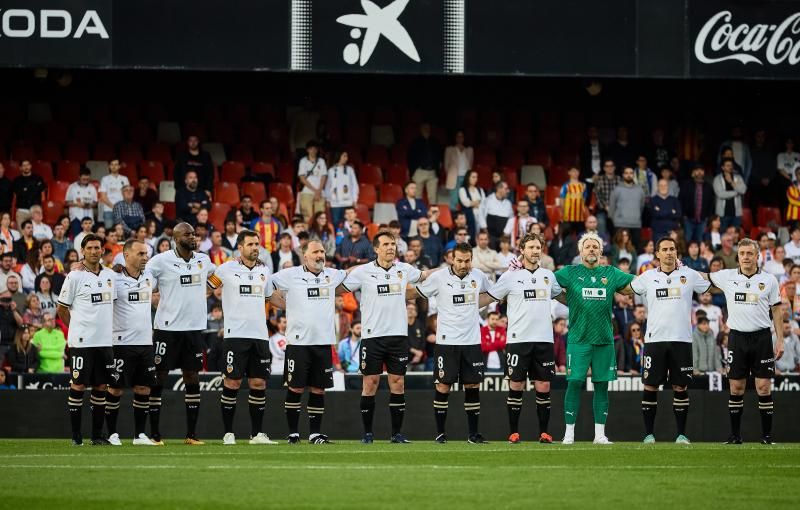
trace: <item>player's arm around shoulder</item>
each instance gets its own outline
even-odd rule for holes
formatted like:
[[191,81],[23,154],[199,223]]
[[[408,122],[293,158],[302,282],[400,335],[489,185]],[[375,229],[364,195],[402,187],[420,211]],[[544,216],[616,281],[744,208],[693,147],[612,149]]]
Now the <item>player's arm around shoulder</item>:
[[634,295],[634,290],[631,285],[635,277],[631,273],[626,273],[615,267],[614,266],[613,271],[616,282],[616,287],[615,292],[622,295]]

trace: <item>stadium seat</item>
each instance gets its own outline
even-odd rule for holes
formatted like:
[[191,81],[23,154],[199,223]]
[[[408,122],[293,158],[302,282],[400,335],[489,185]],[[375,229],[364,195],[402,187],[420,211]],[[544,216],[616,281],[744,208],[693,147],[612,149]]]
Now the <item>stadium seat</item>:
[[224,122],[219,122],[211,125],[210,140],[225,145],[233,145],[236,141],[236,137],[234,129],[230,123]]
[[568,171],[568,167],[558,165],[554,165],[549,168],[548,175],[548,182],[554,185],[561,185],[565,183],[569,180]]
[[365,225],[371,223],[371,221],[369,209],[366,205],[362,203],[357,203],[356,206],[356,211],[358,219]]
[[358,202],[365,205],[370,208],[373,208],[378,199],[376,190],[375,185],[368,183],[361,183],[359,186],[359,193]]
[[239,162],[243,164],[247,167],[251,166],[255,160],[252,150],[250,146],[245,144],[237,144],[231,148],[229,155],[229,160]]
[[782,223],[782,217],[781,212],[779,208],[771,207],[759,207],[757,213],[757,226],[762,227],[767,227],[771,222],[781,226]]
[[120,174],[126,176],[131,184],[136,184],[139,178],[138,173],[138,165],[136,162],[120,161]]
[[132,161],[139,163],[145,160],[141,149],[141,148],[138,144],[134,143],[125,143],[120,146],[119,153],[119,160]]
[[175,194],[176,194],[174,181],[170,180],[162,180],[158,187],[159,189],[159,201],[166,203],[175,201]]
[[52,200],[48,200],[42,204],[43,213],[44,215],[43,219],[44,223],[49,225],[53,225],[57,222],[59,217],[64,213],[64,202],[57,202]]
[[170,219],[176,219],[176,204],[173,202],[164,202],[164,214],[165,218]]
[[100,127],[100,140],[107,143],[116,145],[122,143],[124,139],[122,130],[118,124],[114,122],[104,122]]
[[31,163],[32,167],[32,173],[41,176],[44,180],[46,184],[50,183],[54,178],[52,164],[50,161],[44,161],[38,160]]
[[239,183],[245,175],[245,164],[237,161],[225,161],[221,167],[221,171],[220,180],[223,181],[235,183]]
[[214,187],[214,201],[219,202],[226,203],[234,206],[238,204],[240,199],[239,192],[239,182],[234,182],[223,181],[221,182],[217,182]]
[[255,145],[262,142],[263,138],[263,132],[259,126],[251,123],[240,125],[238,139],[241,144]]
[[13,160],[22,162],[21,161],[25,160],[34,161],[36,158],[35,151],[32,145],[25,143],[17,143],[11,147],[10,155]]
[[[107,162],[117,158],[117,150],[112,144],[106,143],[98,143],[94,145],[92,153],[91,159],[97,161],[105,161]],[[86,159],[76,159],[76,157],[80,157],[83,153],[79,151],[86,151],[85,147],[81,146],[72,147],[68,146],[65,154],[65,158],[76,161],[86,161]]]
[[259,161],[268,162],[273,164],[277,164],[280,160],[280,152],[277,147],[271,144],[259,144],[255,146],[254,157],[255,161]]
[[219,143],[202,143],[202,149],[207,151],[210,153],[212,160],[217,167],[227,160],[225,149],[223,145]]
[[546,205],[547,215],[550,221],[551,225],[555,225],[561,222],[561,216],[562,212],[560,207],[555,205]]
[[190,136],[194,136],[198,137],[202,141],[208,139],[207,130],[204,124],[193,122],[187,122],[182,125],[181,131],[182,137],[182,141],[184,141]]
[[90,171],[90,176],[93,181],[98,181],[102,179],[102,177],[108,174],[108,161],[104,161],[88,160],[85,165]]
[[291,186],[295,179],[297,170],[295,166],[292,162],[283,162],[278,165],[276,178],[279,182],[287,184]]
[[154,141],[152,130],[148,124],[144,122],[136,122],[129,127],[128,134],[128,141],[139,144],[146,144]]
[[549,152],[546,148],[537,147],[529,151],[527,160],[528,164],[539,165],[545,167],[549,167],[552,163],[552,158]]
[[359,184],[363,183],[378,186],[384,182],[381,170],[378,166],[371,164],[364,163],[359,168],[357,173]]
[[380,229],[380,223],[369,223],[367,226],[367,236],[370,241],[371,241]]
[[524,185],[532,183],[537,185],[541,190],[546,188],[547,183],[546,174],[544,168],[539,165],[525,165],[521,168],[520,175],[520,183]]
[[493,171],[491,167],[484,165],[476,164],[473,168],[478,174],[478,186],[484,189],[488,189],[492,187],[492,175]]
[[381,202],[395,203],[403,198],[404,195],[402,186],[396,184],[390,183],[385,183],[380,186],[380,198]]
[[545,187],[544,199],[546,205],[555,205],[556,201],[560,194],[561,186],[549,185]]
[[652,240],[652,228],[647,227],[643,227],[641,230],[641,239],[646,242],[650,240]]
[[269,184],[269,196],[277,198],[280,203],[286,204],[288,210],[293,210],[294,206],[294,194],[291,185],[283,182],[274,182]]
[[391,221],[399,219],[398,217],[395,203],[383,202],[378,202],[374,204],[373,217],[373,221],[377,224],[387,224]]
[[753,218],[752,209],[744,207],[742,210],[742,227],[746,232],[750,232],[753,227]]
[[251,173],[254,175],[259,175],[268,174],[275,178],[275,169],[273,164],[268,162],[255,162],[251,167]]
[[79,163],[74,161],[62,160],[57,163],[57,177],[58,179],[69,183],[78,181],[81,167]]
[[391,147],[390,152],[390,158],[392,163],[405,166],[407,167],[408,164],[407,159],[407,152],[408,148],[403,144],[396,144]]
[[94,143],[97,139],[97,135],[94,126],[90,123],[82,122],[77,124],[73,127],[72,138],[73,141],[85,144]]
[[[178,144],[183,141],[181,134],[180,126],[177,122],[173,122],[158,120],[157,123],[157,128],[156,141],[170,145]],[[163,119],[164,117],[159,117]]]
[[439,223],[443,228],[447,229],[451,229],[453,226],[453,221],[452,214],[450,208],[448,204],[438,204],[440,212],[439,219]]
[[523,151],[516,147],[506,147],[501,150],[501,157],[500,161],[502,165],[519,168],[525,164],[525,160]]
[[410,180],[408,168],[404,165],[396,164],[396,163],[390,165],[387,170],[386,177],[386,182],[403,186]]
[[390,164],[387,148],[379,145],[370,145],[367,150],[365,160],[368,163],[381,168],[388,168]]
[[163,164],[165,168],[171,166],[173,162],[172,155],[169,147],[166,143],[148,143],[145,152],[145,159],[153,161],[157,161]]
[[482,165],[492,167],[496,166],[497,162],[495,150],[490,147],[483,146],[475,147],[474,154],[474,162],[475,166]]
[[43,135],[44,140],[50,143],[59,144],[63,144],[67,142],[69,138],[69,131],[66,125],[60,122],[50,122],[44,126]]
[[166,178],[166,177],[162,163],[155,161],[146,161],[141,163],[140,172],[140,176],[148,178],[155,186],[159,186],[160,182]]
[[267,199],[267,195],[264,184],[263,182],[245,182],[241,184],[241,196],[248,195],[251,197],[255,208],[259,209],[261,202]]
[[72,183],[65,181],[52,181],[48,186],[48,200],[55,202],[66,202],[66,194],[69,187]]
[[62,159],[61,151],[59,147],[56,143],[52,142],[43,142],[38,145],[36,149],[36,154],[39,160],[53,162]]
[[209,221],[217,230],[224,231],[224,223],[227,216],[232,208],[231,204],[214,201],[211,205],[209,212]]
[[506,166],[502,166],[496,170],[500,171],[504,181],[509,187],[511,191],[515,191],[519,183],[519,173],[517,169],[518,168]]

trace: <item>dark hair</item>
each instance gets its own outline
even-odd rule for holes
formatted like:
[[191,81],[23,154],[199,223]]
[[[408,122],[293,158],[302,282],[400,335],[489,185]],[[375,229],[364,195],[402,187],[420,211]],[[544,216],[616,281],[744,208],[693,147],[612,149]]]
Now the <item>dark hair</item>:
[[655,245],[655,250],[657,253],[659,249],[662,242],[672,242],[676,247],[677,249],[677,244],[676,240],[670,237],[666,236],[659,238]]
[[380,238],[384,236],[391,238],[393,240],[395,240],[395,236],[391,232],[387,230],[382,230],[378,232],[375,235],[372,240],[372,244],[374,248],[378,248],[380,244]]
[[388,224],[388,228],[401,228],[401,225],[398,220],[391,220]]
[[246,199],[248,199],[252,200],[252,197],[250,195],[246,194],[245,194],[240,197],[240,201],[242,201]]
[[306,144],[306,149],[313,148],[311,147],[316,147],[318,148],[319,146],[316,140],[309,140]]
[[403,189],[404,193],[406,192],[408,187],[412,184],[415,184],[416,186],[416,182],[414,181],[408,181],[403,185]]
[[465,189],[468,189],[469,184],[469,180],[471,176],[473,173],[477,175],[478,171],[471,169],[466,172],[466,173],[462,182],[462,186],[461,187]]
[[100,243],[102,248],[103,243],[103,239],[99,236],[95,234],[91,233],[83,237],[81,241],[81,249],[84,249],[89,242],[91,242],[96,241]]
[[[520,250],[524,249],[525,245],[530,241],[538,241],[543,249],[546,246],[544,236],[540,234],[532,233],[528,233],[520,239],[519,244]],[[499,240],[508,242],[509,240],[507,236],[504,236]]]
[[94,221],[92,217],[86,216],[81,219],[81,223],[86,222],[84,221],[89,221],[93,223],[94,223]]
[[32,221],[29,219],[27,219],[22,222],[21,227],[23,229],[28,225],[32,225]]
[[352,225],[357,225],[361,228],[364,229],[364,223],[357,219],[352,222]]
[[729,157],[724,157],[726,158],[722,158],[720,165],[721,167],[725,165],[725,163],[730,162],[733,164],[735,163],[734,159]]
[[238,246],[243,245],[247,237],[256,237],[260,240],[260,235],[255,231],[247,229],[243,229],[237,236],[236,245]]
[[709,318],[708,320],[707,316],[701,316],[697,318],[697,323],[698,325],[702,323],[709,323]]
[[86,167],[82,167],[79,171],[79,176],[90,175],[91,175],[91,171],[87,168]]
[[453,248],[454,252],[470,253],[470,256],[472,253],[472,246],[467,243],[458,243]]

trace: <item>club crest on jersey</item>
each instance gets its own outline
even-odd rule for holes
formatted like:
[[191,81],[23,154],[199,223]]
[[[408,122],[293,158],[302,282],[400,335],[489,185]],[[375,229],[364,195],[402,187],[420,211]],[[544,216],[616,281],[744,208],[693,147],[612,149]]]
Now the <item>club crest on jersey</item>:
[[751,285],[750,282],[746,282],[746,288],[750,288]]
[[367,362],[363,361],[361,363],[361,368],[362,370],[366,369],[366,363]]
[[161,356],[157,355],[154,358],[154,364],[157,365],[161,364],[162,359]]
[[78,379],[80,374],[78,370],[74,370],[73,369],[72,374],[73,379]]
[[764,283],[760,283],[759,282],[758,287],[760,291],[764,291],[765,289],[765,285]]
[[262,274],[260,274],[260,279],[261,277],[262,282],[265,281],[266,277],[266,275]]
[[671,278],[668,278],[666,281],[667,284],[671,284],[671,280],[672,282]]
[[465,289],[466,286],[465,283],[461,282],[463,283],[460,283],[460,287],[462,290]]
[[549,285],[549,277],[545,276],[543,279],[543,280],[545,284],[545,285]]
[[150,279],[148,278],[146,278],[145,282],[148,287],[152,286],[151,285]]
[[474,280],[472,280],[471,283],[471,285],[473,289],[477,288],[477,282]]
[[390,274],[386,273],[385,275],[385,279],[388,280],[391,278]]
[[197,265],[198,269],[202,269],[203,265],[202,266],[202,262],[198,261]]
[[534,276],[531,280],[532,283],[535,284],[536,284],[536,279]]
[[601,279],[601,283],[604,285],[607,285],[608,281],[607,277],[603,276]]
[[233,365],[229,364],[228,364],[226,368],[227,373],[229,373],[229,374],[233,372]]
[[98,281],[97,284],[98,288],[101,288],[102,286],[102,282]]
[[109,288],[112,287],[112,280],[110,279],[107,280],[107,285]]
[[330,278],[329,276],[325,276],[325,280],[326,284],[330,284],[331,279]]
[[444,378],[444,375],[445,373],[443,369],[440,369],[438,373],[440,379]]
[[397,275],[398,279],[402,279],[403,277],[403,272],[401,271],[397,271]]
[[597,280],[596,279],[593,275],[590,279],[590,280],[592,283],[596,283]]
[[687,279],[686,276],[680,276],[680,282],[685,285],[687,283]]

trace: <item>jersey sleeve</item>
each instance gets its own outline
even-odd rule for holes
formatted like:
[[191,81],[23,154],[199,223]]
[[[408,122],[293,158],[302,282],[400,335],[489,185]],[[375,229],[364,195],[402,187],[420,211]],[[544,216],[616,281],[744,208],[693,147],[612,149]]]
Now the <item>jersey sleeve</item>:
[[73,278],[73,275],[79,274],[76,272],[72,272],[67,274],[58,298],[58,303],[68,308],[73,304],[76,293],[76,283],[77,278]]
[[491,284],[486,274],[481,271],[478,272],[480,281],[479,284],[479,293],[488,292],[491,286]]
[[724,280],[723,274],[723,270],[715,272],[709,272],[709,279],[712,284],[716,287],[720,289],[724,288],[722,283]]
[[[266,276],[266,283],[263,290],[265,300],[269,300],[272,296],[274,292],[274,287],[272,283],[273,276]],[[214,276],[217,277],[216,273]]]
[[695,271],[693,272],[695,280],[693,287],[694,292],[698,294],[702,294],[708,291],[711,286],[711,282],[703,278],[699,272]]
[[207,281],[207,285],[212,289],[216,289],[223,285],[222,277],[224,273],[225,269],[223,264],[213,273],[208,275]]
[[343,270],[334,270],[333,281],[334,279],[334,287],[338,287],[340,284],[344,283],[348,275],[347,271]]
[[76,186],[72,185],[70,185],[67,190],[67,192],[65,196],[65,200],[68,202],[74,202],[76,199]]
[[571,283],[571,276],[569,270],[569,266],[565,266],[560,269],[554,273],[555,278],[556,280],[562,288],[562,291],[564,288],[568,289]]
[[362,270],[359,266],[359,268],[354,269],[350,272],[342,283],[346,290],[350,292],[360,290],[362,285],[361,278]]
[[291,269],[285,269],[273,274],[271,280],[273,288],[284,292],[288,291],[289,272],[291,272]]
[[493,286],[486,291],[490,297],[498,301],[501,301],[506,298],[510,290],[508,283],[510,279],[507,275],[511,273],[505,273],[497,280]]
[[551,298],[554,298],[562,294],[563,290],[562,286],[560,284],[556,278],[554,277],[550,287],[550,289],[551,295],[550,293]]
[[422,275],[422,271],[415,267],[409,264],[407,267],[408,275],[408,282],[412,284],[418,283]]
[[776,278],[772,275],[769,296],[769,301],[771,306],[775,306],[781,304],[781,300],[779,290],[779,286]]
[[630,284],[633,290],[637,295],[646,296],[647,292],[647,287],[645,283],[643,275],[639,275],[633,279]]
[[428,278],[423,282],[417,285],[416,288],[417,292],[424,298],[427,299],[430,297],[436,296],[438,293],[439,278],[440,280],[439,274],[443,271],[436,271]]
[[615,292],[619,291],[623,289],[633,281],[634,275],[624,272],[614,267],[615,285]]
[[204,263],[207,264],[207,279],[214,275],[217,268],[217,267],[207,255],[203,257],[204,259]]

